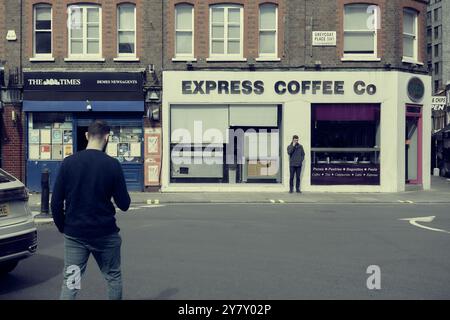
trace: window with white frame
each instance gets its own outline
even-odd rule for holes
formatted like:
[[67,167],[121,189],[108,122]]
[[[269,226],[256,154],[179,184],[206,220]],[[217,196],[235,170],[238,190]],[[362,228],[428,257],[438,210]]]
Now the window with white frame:
[[122,4],[118,6],[118,57],[136,57],[136,6],[133,4]]
[[418,15],[416,11],[411,9],[404,9],[403,14],[403,58],[410,59],[417,62],[418,56],[418,46],[417,42],[418,38],[418,25],[417,27],[418,19]]
[[178,4],[175,8],[175,16],[176,14],[175,23],[175,58],[192,58],[194,55],[194,6],[189,4]]
[[49,5],[36,5],[34,8],[34,53],[33,51],[35,57],[52,57],[52,7]]
[[69,9],[69,56],[72,58],[100,58],[102,53],[102,46],[101,42],[102,38],[101,15],[101,7],[94,5],[72,5]]
[[368,4],[349,4],[344,6],[344,56],[377,57],[377,35],[379,10],[377,6]]
[[259,25],[259,56],[262,58],[267,57],[272,58],[276,58],[277,56],[278,47],[277,43],[278,41],[277,37],[278,17],[278,10],[276,4],[263,4],[260,6]]
[[219,5],[214,5],[210,7],[210,57],[213,58],[238,59],[243,57],[243,7],[239,5],[223,4]]

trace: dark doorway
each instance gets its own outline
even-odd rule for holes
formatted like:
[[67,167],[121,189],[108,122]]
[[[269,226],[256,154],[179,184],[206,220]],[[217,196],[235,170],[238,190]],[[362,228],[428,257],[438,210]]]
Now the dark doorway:
[[86,138],[86,132],[88,132],[88,127],[78,127],[77,130],[77,152],[85,150],[87,147],[88,142]]

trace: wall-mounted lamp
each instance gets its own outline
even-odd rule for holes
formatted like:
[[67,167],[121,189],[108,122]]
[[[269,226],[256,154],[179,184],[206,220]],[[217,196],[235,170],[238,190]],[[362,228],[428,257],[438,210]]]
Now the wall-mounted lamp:
[[315,68],[317,69],[321,69],[322,63],[320,60],[316,60],[318,61],[315,61]]
[[87,111],[92,111],[93,109],[91,102],[88,100],[86,102],[86,107]]
[[146,100],[144,100],[148,103],[156,103],[160,101],[161,99],[160,95],[160,91],[157,89],[152,89],[152,88],[148,90],[146,94]]
[[155,106],[149,106],[147,109],[147,118],[152,120],[155,121],[160,121],[161,117],[161,110],[159,106],[157,105],[153,105]]
[[190,71],[193,70],[193,65],[192,61],[187,61],[186,64],[186,69]]
[[11,113],[11,119],[14,124],[18,123],[17,122],[17,114],[15,110],[12,110]]

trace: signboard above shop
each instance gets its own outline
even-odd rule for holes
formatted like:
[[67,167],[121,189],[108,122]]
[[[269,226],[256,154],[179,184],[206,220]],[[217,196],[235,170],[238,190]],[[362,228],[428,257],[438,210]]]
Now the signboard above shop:
[[138,91],[142,90],[143,80],[143,75],[139,72],[24,72],[24,90],[27,91],[87,91],[119,91],[123,92],[132,91]]

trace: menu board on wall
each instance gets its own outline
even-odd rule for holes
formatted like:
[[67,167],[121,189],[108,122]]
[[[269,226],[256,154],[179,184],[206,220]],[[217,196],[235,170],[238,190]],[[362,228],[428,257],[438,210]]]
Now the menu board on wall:
[[313,164],[311,168],[311,184],[314,185],[380,185],[380,165],[374,164]]

